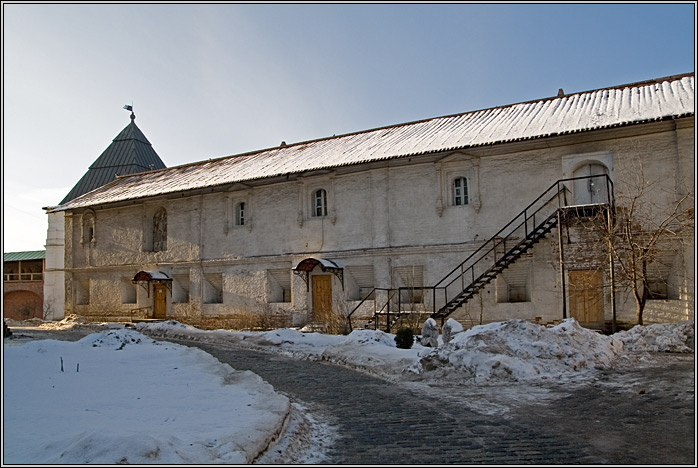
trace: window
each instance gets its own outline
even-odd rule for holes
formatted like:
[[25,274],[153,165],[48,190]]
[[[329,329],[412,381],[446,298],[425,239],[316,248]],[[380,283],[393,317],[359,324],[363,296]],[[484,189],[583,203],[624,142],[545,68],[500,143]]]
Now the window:
[[94,214],[90,213],[85,213],[82,218],[82,222],[81,243],[86,244],[95,242],[95,219]]
[[320,189],[315,191],[313,197],[313,205],[314,209],[313,212],[315,217],[322,217],[327,216],[327,194],[325,189]]
[[218,304],[223,303],[223,282],[222,273],[205,273],[203,284],[203,300],[204,304]]
[[649,290],[648,300],[664,300],[679,299],[679,294],[676,279],[677,270],[675,267],[675,262],[680,259],[680,253],[683,249],[678,243],[665,241],[658,245],[656,253],[652,255],[651,261],[647,262],[647,270],[645,276]]
[[236,205],[235,222],[236,226],[241,226],[245,225],[245,202],[241,202]]
[[531,302],[531,296],[529,282],[531,273],[530,260],[522,258],[516,262],[511,264],[496,278],[495,286],[496,302],[501,303]]
[[424,273],[422,265],[411,265],[407,266],[397,266],[393,268],[393,272],[394,278],[401,289],[400,296],[401,302],[405,304],[415,304],[422,303],[424,299]]
[[153,216],[153,250],[154,252],[167,250],[167,213],[164,208],[160,208]]
[[648,279],[649,296],[648,299],[651,300],[665,300],[669,299],[668,288],[667,282],[663,280],[659,279]]
[[271,303],[287,303],[291,302],[291,272],[289,268],[284,268],[282,269],[273,269],[267,270],[268,274],[268,297],[267,301]]
[[75,301],[77,305],[88,305],[90,302],[90,280],[81,278],[74,281],[75,289]]
[[453,185],[453,203],[455,206],[466,205],[468,204],[468,190],[467,179],[463,177],[459,177],[454,180]]
[[133,304],[137,303],[137,292],[136,285],[132,283],[132,279],[130,277],[126,278],[122,278],[121,285],[121,304]]
[[189,272],[185,273],[174,273],[171,275],[173,279],[172,290],[172,299],[174,303],[189,303],[189,291],[190,285]]

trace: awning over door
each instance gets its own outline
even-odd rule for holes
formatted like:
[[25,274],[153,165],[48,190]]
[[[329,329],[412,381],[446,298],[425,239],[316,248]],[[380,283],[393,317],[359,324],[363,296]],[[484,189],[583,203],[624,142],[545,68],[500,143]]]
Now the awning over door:
[[139,284],[145,288],[149,295],[150,288],[149,287],[150,283],[161,284],[165,284],[167,288],[171,291],[172,285],[172,278],[168,274],[158,271],[140,271],[132,278],[132,283]]
[[309,282],[308,280],[310,272],[317,266],[319,266],[323,272],[330,272],[339,278],[342,283],[342,287],[344,287],[343,274],[343,268],[338,265],[333,261],[322,258],[309,257],[299,262],[297,266],[292,269],[293,273],[303,278],[309,290]]

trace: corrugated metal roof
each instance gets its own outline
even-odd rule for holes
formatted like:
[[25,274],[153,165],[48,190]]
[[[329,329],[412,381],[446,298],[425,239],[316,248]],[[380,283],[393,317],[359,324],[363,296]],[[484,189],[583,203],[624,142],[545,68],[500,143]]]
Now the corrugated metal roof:
[[14,252],[4,253],[4,262],[17,261],[36,260],[45,259],[45,250],[40,250],[38,251],[32,251]]
[[107,185],[56,209],[70,209],[239,182],[381,160],[566,134],[685,116],[694,115],[694,77],[691,73],[651,81],[567,95],[409,123],[300,143],[233,156],[184,165],[137,175],[121,177]]
[[153,148],[151,144],[135,123],[135,117],[132,113],[131,121],[117,136],[107,148],[91,166],[88,170],[60,203],[64,204],[84,194],[115,180],[117,175],[126,175],[167,168]]

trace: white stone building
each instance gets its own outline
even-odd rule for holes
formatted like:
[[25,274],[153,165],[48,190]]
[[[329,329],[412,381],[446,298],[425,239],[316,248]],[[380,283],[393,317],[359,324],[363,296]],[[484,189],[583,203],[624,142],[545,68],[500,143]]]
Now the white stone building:
[[[431,119],[294,144],[126,176],[51,209],[48,216],[65,215],[64,280],[64,311],[103,320],[139,317],[172,318],[201,326],[240,326],[274,320],[274,325],[298,326],[310,323],[326,323],[350,315],[353,328],[361,326],[375,313],[421,312],[420,319],[453,317],[468,325],[519,317],[544,323],[572,316],[591,327],[635,324],[635,303],[618,284],[611,295],[607,254],[603,243],[588,247],[576,221],[557,222],[561,206],[612,206],[632,193],[631,184],[642,173],[652,188],[639,199],[657,209],[655,219],[684,197],[682,208],[693,206],[694,174],[694,74],[682,75]],[[646,308],[645,323],[693,319],[693,231],[684,228],[650,267],[657,286]],[[538,234],[534,228],[549,219]]]

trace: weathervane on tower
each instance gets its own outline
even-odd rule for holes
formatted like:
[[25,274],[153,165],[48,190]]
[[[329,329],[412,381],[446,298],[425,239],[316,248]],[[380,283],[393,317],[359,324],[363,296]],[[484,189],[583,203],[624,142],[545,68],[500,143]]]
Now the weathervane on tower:
[[123,108],[124,109],[131,112],[131,116],[130,117],[133,122],[135,119],[135,115],[133,111],[133,105],[124,105]]

